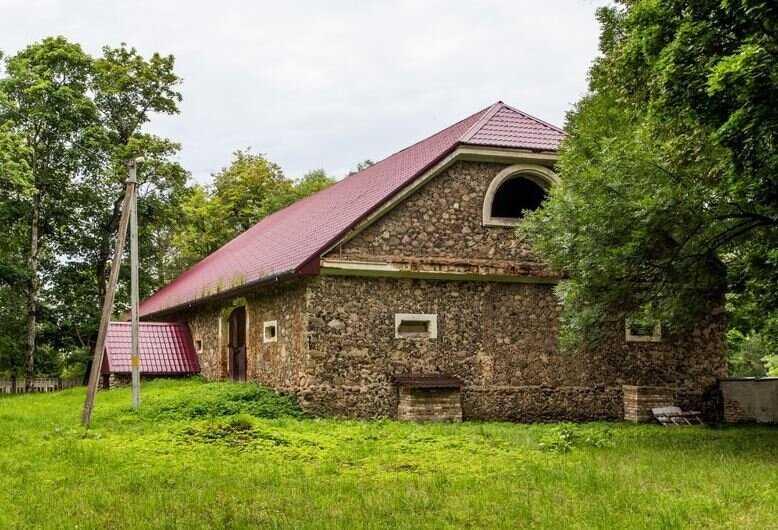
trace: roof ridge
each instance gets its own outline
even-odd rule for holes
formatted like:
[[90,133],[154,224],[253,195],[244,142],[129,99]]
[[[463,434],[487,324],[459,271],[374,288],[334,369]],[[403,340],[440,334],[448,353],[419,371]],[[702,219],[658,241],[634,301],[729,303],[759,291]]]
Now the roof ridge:
[[489,111],[494,105],[492,105],[475,112],[460,120],[430,135],[425,137],[410,145],[383,158],[371,166],[360,171],[347,176],[339,182],[340,182],[359,174],[388,160],[424,142],[444,133],[479,114]]
[[565,135],[567,134],[563,129],[543,120],[525,112],[521,110],[511,106],[503,103],[504,107],[509,109],[528,118],[537,122]]
[[484,110],[487,110],[480,119],[475,123],[460,137],[459,141],[465,143],[469,140],[501,109],[506,106],[502,101],[499,101]]

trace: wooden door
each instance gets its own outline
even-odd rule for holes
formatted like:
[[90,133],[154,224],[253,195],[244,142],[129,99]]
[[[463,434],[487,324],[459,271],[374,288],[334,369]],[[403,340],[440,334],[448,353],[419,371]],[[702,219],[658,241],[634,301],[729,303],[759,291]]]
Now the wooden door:
[[231,313],[229,321],[229,370],[231,379],[235,381],[245,381],[247,369],[246,340],[246,318],[245,307],[242,306],[237,308]]

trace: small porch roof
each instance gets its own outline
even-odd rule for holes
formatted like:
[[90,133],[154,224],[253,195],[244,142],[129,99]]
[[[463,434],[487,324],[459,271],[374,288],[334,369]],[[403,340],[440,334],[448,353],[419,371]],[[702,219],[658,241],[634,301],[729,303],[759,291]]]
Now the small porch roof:
[[[162,322],[140,322],[139,335],[139,351],[141,364],[140,372],[147,375],[187,375],[199,373],[200,367],[188,327],[185,323]],[[131,322],[110,322],[106,338],[105,353],[101,370],[103,374],[131,373]]]

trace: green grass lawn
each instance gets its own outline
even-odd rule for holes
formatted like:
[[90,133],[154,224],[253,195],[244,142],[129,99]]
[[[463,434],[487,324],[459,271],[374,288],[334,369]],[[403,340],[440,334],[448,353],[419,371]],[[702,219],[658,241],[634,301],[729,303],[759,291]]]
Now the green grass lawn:
[[778,528],[778,429],[763,428],[676,428],[600,423],[573,425],[521,425],[505,423],[413,424],[384,421],[361,422],[303,418],[292,402],[255,386],[193,381],[156,381],[143,385],[143,409],[138,415],[129,408],[130,392],[126,389],[99,393],[93,427],[86,435],[78,423],[85,389],[72,389],[61,393],[0,398],[0,528],[377,528]]

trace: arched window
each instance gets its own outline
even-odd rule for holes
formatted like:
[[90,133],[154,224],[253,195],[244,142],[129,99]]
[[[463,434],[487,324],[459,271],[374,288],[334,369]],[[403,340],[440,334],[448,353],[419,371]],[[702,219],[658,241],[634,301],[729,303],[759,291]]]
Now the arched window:
[[483,212],[483,224],[487,226],[512,226],[518,224],[526,212],[536,210],[546,198],[548,189],[551,184],[557,181],[556,175],[550,170],[542,166],[530,165],[517,165],[507,168],[498,174],[491,183],[484,199]]
[[543,188],[531,180],[524,178],[519,175],[502,183],[496,192],[491,205],[491,218],[500,218],[519,219],[524,216],[524,212],[536,210],[545,199],[547,194]]

